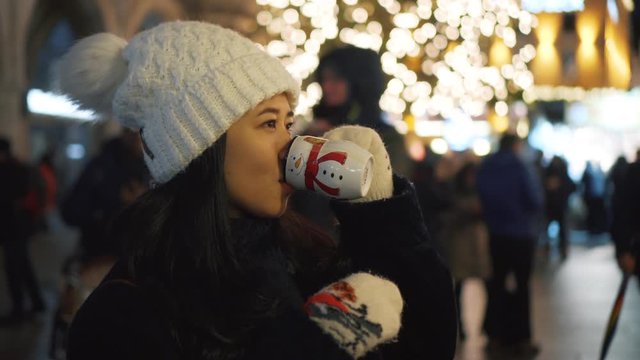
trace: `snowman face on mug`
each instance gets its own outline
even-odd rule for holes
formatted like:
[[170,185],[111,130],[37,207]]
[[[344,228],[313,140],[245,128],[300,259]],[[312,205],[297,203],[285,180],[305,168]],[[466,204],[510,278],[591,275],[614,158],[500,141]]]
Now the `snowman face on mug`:
[[285,173],[285,181],[297,189],[313,191],[332,198],[351,199],[364,196],[370,185],[370,168],[372,164],[372,157],[369,152],[348,141],[330,140],[309,136],[298,136],[291,143],[286,160]]
[[302,172],[306,167],[306,160],[302,152],[296,152],[298,153],[288,155],[292,161],[287,163],[289,165],[286,170],[290,175],[300,176]]

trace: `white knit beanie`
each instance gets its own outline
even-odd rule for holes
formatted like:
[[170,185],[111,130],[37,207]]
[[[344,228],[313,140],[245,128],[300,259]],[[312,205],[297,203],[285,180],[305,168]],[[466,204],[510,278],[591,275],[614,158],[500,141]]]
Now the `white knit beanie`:
[[250,40],[231,30],[207,23],[187,21],[165,23],[138,34],[129,41],[107,33],[96,34],[79,41],[61,61],[59,87],[82,107],[100,112],[111,112],[123,125],[140,131],[145,149],[145,161],[154,179],[161,183],[168,181],[215,142],[236,120],[264,100],[281,93],[287,93],[293,108],[299,94],[299,85],[286,70],[280,61],[260,49]]

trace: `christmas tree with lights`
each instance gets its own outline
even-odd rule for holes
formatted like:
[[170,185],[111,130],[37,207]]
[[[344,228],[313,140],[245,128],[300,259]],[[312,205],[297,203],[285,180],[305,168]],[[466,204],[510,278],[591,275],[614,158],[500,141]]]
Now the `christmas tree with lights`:
[[[517,0],[421,0],[415,1],[375,0],[256,0],[261,9],[257,16],[258,30],[255,37],[263,39],[268,52],[282,59],[291,73],[303,80],[308,79],[318,65],[319,56],[326,50],[344,44],[373,49],[380,54],[383,69],[389,78],[386,89],[380,103],[383,110],[400,118],[410,115],[414,118],[447,118],[461,113],[469,117],[480,117],[490,111],[504,117],[509,110],[509,104],[533,84],[533,76],[527,66],[535,55],[535,47],[527,43],[528,35],[537,22],[536,16],[520,9]],[[317,103],[321,96],[320,85],[306,80],[298,109],[303,111]]]

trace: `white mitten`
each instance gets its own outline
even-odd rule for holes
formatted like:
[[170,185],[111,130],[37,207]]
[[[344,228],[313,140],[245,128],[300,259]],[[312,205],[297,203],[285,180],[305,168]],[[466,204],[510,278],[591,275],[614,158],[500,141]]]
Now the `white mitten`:
[[403,300],[399,290],[393,282],[364,272],[359,272],[351,275],[341,280],[331,284],[309,298],[305,304],[305,310],[309,317],[327,333],[333,337],[337,343],[355,359],[360,358],[378,345],[393,340],[397,335],[401,325],[401,316],[403,305]]
[[348,125],[339,127],[325,133],[323,137],[333,140],[345,140],[353,142],[372,153],[374,159],[373,170],[373,177],[370,189],[366,196],[360,199],[350,200],[353,202],[366,202],[388,198],[393,195],[393,186],[392,171],[389,156],[382,140],[377,132],[370,128],[359,126]]

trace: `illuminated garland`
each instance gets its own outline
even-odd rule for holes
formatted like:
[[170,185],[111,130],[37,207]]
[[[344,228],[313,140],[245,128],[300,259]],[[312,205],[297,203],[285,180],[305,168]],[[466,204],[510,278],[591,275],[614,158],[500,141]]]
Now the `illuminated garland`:
[[[507,102],[512,96],[533,86],[533,76],[526,65],[535,57],[535,48],[529,44],[518,47],[517,31],[528,35],[537,24],[536,16],[520,9],[516,0],[424,0],[400,2],[395,0],[256,0],[261,9],[256,17],[260,28],[256,35],[266,35],[269,40],[266,46],[268,52],[282,59],[289,70],[300,79],[307,79],[317,67],[320,50],[323,46],[332,47],[343,43],[372,49],[380,53],[384,72],[391,76],[380,104],[383,110],[395,115],[410,114],[418,118],[444,116],[461,111],[470,116],[479,116],[485,113],[487,103],[493,103],[498,114],[505,115],[508,110]],[[320,100],[321,90],[317,83],[309,83],[303,90],[298,111],[304,112]],[[496,43],[506,49],[509,60],[498,66],[490,66],[488,51]]]

